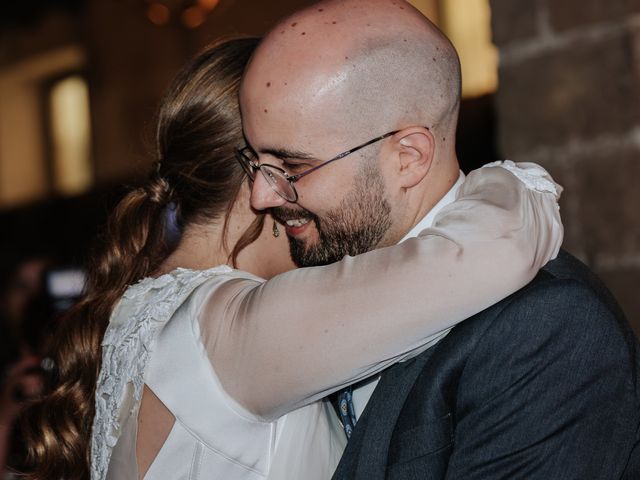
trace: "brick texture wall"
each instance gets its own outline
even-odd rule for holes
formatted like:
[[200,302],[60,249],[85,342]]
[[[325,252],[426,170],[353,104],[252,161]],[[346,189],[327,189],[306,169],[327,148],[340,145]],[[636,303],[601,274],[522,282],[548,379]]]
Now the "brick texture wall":
[[640,335],[640,0],[491,0],[494,40],[500,51],[499,87],[496,97],[499,148],[504,157],[519,161],[534,161],[546,167],[565,188],[561,208],[566,229],[564,248],[583,260],[597,272],[617,297],[636,331]]

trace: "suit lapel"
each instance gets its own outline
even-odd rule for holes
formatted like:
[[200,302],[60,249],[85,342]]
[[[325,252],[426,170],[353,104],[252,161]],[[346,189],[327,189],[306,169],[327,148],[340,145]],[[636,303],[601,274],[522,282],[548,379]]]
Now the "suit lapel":
[[366,480],[381,479],[385,477],[389,446],[394,427],[407,397],[412,388],[415,381],[430,357],[433,349],[429,349],[418,357],[395,365],[383,372],[381,379],[356,426],[352,436],[348,443],[333,479]]

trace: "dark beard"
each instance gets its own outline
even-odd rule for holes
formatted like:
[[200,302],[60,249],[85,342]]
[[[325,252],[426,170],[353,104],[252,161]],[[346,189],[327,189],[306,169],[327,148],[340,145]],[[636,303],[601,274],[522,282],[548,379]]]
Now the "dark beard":
[[321,218],[306,210],[289,211],[274,209],[274,216],[284,218],[295,218],[306,217],[314,221],[319,235],[319,241],[313,245],[308,245],[303,241],[289,237],[290,252],[293,260],[300,267],[327,265],[338,261],[348,255],[353,256],[367,252],[377,247],[391,225],[391,208],[384,196],[384,183],[377,169],[372,171],[371,167],[357,177],[361,180],[335,210],[330,211]]

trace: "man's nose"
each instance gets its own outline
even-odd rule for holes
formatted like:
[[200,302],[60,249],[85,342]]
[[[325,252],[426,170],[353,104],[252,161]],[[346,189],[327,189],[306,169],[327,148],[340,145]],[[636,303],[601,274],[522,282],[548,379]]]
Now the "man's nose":
[[262,172],[255,172],[257,173],[253,182],[251,193],[251,206],[257,210],[265,210],[269,208],[280,206],[288,202],[280,196],[266,180],[262,174]]

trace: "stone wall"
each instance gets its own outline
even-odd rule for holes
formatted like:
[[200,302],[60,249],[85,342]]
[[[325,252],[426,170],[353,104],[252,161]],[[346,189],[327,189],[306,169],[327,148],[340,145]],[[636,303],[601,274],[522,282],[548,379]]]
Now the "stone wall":
[[640,332],[640,163],[640,0],[491,0],[494,40],[500,51],[499,87],[496,100],[500,150],[504,157],[520,161],[533,161],[544,165],[565,188],[561,206],[566,229],[564,247],[587,263],[603,278],[620,302],[636,331]]

